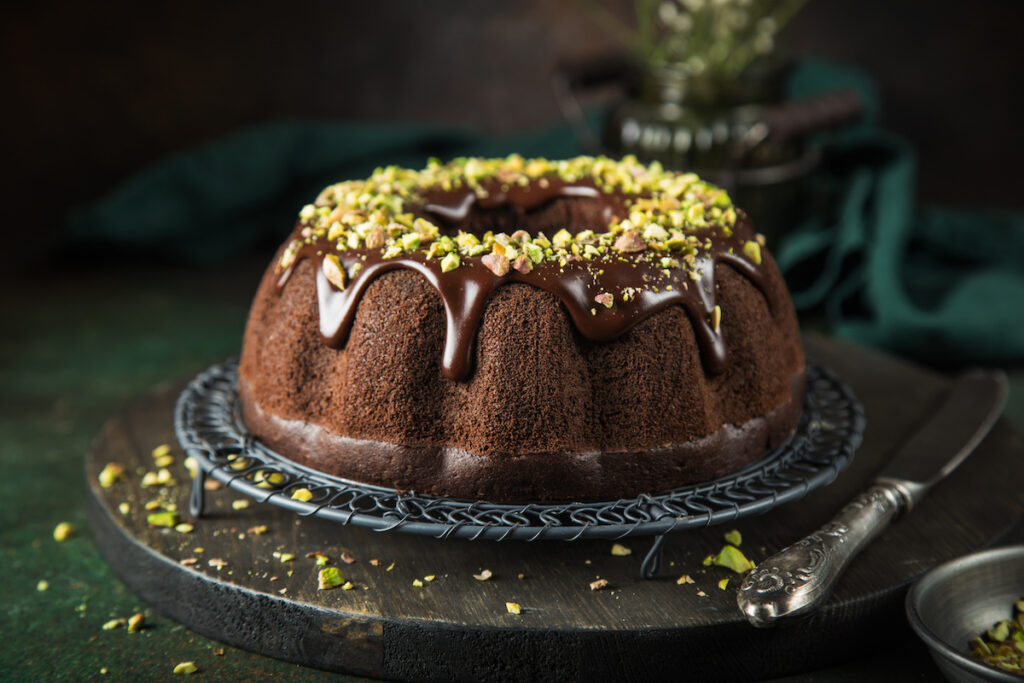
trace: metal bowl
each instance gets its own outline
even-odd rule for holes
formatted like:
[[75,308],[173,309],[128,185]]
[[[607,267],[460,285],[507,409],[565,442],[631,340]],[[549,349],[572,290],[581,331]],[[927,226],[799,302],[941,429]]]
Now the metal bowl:
[[946,563],[932,570],[916,582],[907,595],[906,609],[910,625],[930,649],[933,658],[948,680],[956,682],[993,681],[1012,683],[1020,683],[1024,678],[992,668],[968,657],[968,641],[996,623],[1011,616],[1014,602],[1024,597],[1024,546],[1010,546],[976,553]]

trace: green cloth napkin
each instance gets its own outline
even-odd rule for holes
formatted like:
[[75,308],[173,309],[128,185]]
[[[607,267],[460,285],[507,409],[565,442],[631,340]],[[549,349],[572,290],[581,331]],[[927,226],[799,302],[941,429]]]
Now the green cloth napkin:
[[580,153],[579,146],[568,124],[544,131],[496,138],[439,125],[396,125],[303,121],[280,121],[248,128],[208,145],[171,156],[138,173],[96,203],[71,212],[67,234],[73,245],[111,245],[189,262],[218,262],[257,244],[280,242],[291,231],[298,209],[315,197],[324,186],[342,180],[368,176],[376,167],[394,164],[421,169],[429,157],[450,158],[457,156],[503,156],[516,151],[528,156],[569,157]]
[[1024,359],[1024,216],[1007,212],[914,209],[914,154],[902,140],[878,131],[862,131],[829,149],[830,171],[819,176],[818,183],[830,185],[836,213],[812,221],[787,237],[774,252],[789,284],[798,310],[822,309],[835,335],[937,364],[996,363]]
[[[813,180],[813,191],[825,209],[772,247],[799,310],[823,313],[836,336],[935,363],[997,363],[1024,358],[1024,216],[992,211],[919,210],[913,205],[915,158],[907,143],[877,127],[878,97],[873,82],[858,70],[819,61],[805,61],[794,70],[789,83],[790,97],[801,98],[850,87],[858,89],[868,106],[863,122],[822,139],[825,160]],[[286,121],[253,127],[199,149],[184,152],[146,169],[93,205],[76,210],[69,219],[69,239],[78,244],[109,244],[193,262],[217,262],[248,248],[280,242],[291,227],[297,209],[331,181],[366,176],[375,167],[392,163],[419,168],[430,155],[446,158],[462,155],[498,156],[513,152],[557,158],[579,154],[579,144],[566,124],[543,131],[492,138],[443,126]]]

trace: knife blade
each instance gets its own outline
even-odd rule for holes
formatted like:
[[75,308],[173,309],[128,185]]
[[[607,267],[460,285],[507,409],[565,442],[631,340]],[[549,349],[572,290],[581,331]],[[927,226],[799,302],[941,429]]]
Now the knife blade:
[[1008,394],[1008,382],[1005,374],[997,370],[973,370],[962,374],[939,408],[899,449],[866,490],[843,508],[834,519],[813,533],[758,564],[746,577],[737,594],[737,602],[743,614],[755,626],[771,626],[777,619],[811,612],[824,601],[849,561],[899,515],[914,508],[932,487],[958,467],[985,437],[1000,416]]

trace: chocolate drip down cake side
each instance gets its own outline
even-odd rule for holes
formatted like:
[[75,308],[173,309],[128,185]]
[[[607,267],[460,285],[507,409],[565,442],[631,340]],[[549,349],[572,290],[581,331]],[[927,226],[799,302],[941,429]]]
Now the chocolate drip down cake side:
[[589,157],[552,161],[511,156],[503,159],[458,159],[417,170],[383,167],[368,179],[333,184],[301,210],[294,230],[262,277],[245,330],[238,385],[244,420],[253,434],[288,459],[346,479],[425,494],[504,501],[615,499],[716,478],[755,462],[790,436],[801,414],[805,369],[797,322],[784,282],[749,218],[733,205],[725,192],[693,176],[639,163]]

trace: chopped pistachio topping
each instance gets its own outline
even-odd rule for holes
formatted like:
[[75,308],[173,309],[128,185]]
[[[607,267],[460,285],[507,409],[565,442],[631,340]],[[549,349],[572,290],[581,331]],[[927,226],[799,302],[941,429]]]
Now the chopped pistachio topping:
[[[418,253],[429,259],[441,259],[441,270],[448,273],[465,265],[465,257],[488,257],[483,265],[500,277],[511,267],[523,273],[544,262],[564,264],[570,259],[591,260],[633,254],[652,259],[673,256],[691,256],[678,262],[692,268],[692,254],[706,243],[709,230],[716,229],[728,236],[737,219],[729,194],[693,175],[666,170],[657,161],[646,166],[630,155],[618,161],[603,157],[583,156],[560,161],[511,155],[502,159],[457,158],[445,164],[432,159],[422,171],[391,166],[377,169],[368,179],[342,182],[325,188],[314,203],[300,209],[298,235],[286,245],[278,264],[282,271],[292,266],[303,246],[324,240],[334,244],[335,251],[380,250],[383,259],[392,259]],[[485,197],[491,184],[547,187],[553,181],[568,184],[590,182],[601,192],[621,194],[628,217],[613,220],[602,233],[588,228],[574,234],[564,227],[555,231],[550,239],[542,233],[532,234],[519,228],[510,234],[488,231],[481,236],[460,232],[452,238],[424,217],[414,217],[413,208],[424,203],[424,193],[430,190],[454,191],[463,188]],[[348,277],[336,254],[327,254],[323,260],[324,274],[340,289]],[[760,263],[760,252],[747,257]]]
[[611,554],[614,556],[628,556],[632,554],[632,550],[630,548],[618,543],[614,543],[611,549]]
[[127,502],[122,502],[118,504],[118,510],[122,516],[126,516],[130,513],[131,509],[131,505]]
[[695,583],[691,576],[687,574],[683,574],[678,578],[676,582],[678,585],[691,584]]
[[154,460],[165,456],[170,454],[171,449],[168,444],[161,444],[153,449],[151,454]]
[[1019,674],[1024,673],[1024,598],[1015,602],[1013,617],[996,623],[979,636],[971,639],[968,644],[971,658],[979,660],[988,665],[1005,671]]
[[239,458],[237,454],[230,454],[226,457],[230,462],[230,467],[235,470],[245,470],[249,465],[249,460],[246,458]]
[[324,590],[334,588],[340,586],[345,583],[345,579],[341,571],[335,567],[324,567],[318,571],[318,590]]
[[74,535],[74,529],[71,524],[65,522],[61,522],[53,529],[53,538],[59,542],[63,542]]
[[734,529],[729,531],[724,534],[724,539],[727,543],[737,547],[741,546],[742,540],[742,535],[738,530]]
[[128,619],[127,626],[127,630],[132,633],[141,631],[144,625],[145,617],[144,613],[137,613]]
[[552,245],[558,249],[566,249],[573,243],[573,235],[564,228],[555,233],[552,239]]
[[325,276],[330,283],[340,290],[344,290],[346,285],[346,273],[337,255],[333,254],[327,254],[324,258],[322,264],[322,269]]
[[110,488],[125,475],[125,468],[121,465],[117,463],[108,463],[98,475],[98,480],[102,488]]
[[284,483],[285,479],[283,474],[276,472],[265,472],[261,470],[255,473],[253,480],[257,487],[263,489],[272,489]]
[[729,578],[723,578],[718,582],[718,586],[720,590],[725,590],[729,582]]
[[521,614],[522,609],[520,604],[513,602],[506,602],[506,608],[508,613],[512,614],[517,615]]
[[250,501],[243,499],[240,499],[232,501],[232,508],[235,510],[241,510],[246,509],[250,507]]
[[722,311],[720,306],[716,305],[713,309],[711,315],[711,323],[712,329],[716,332],[718,331],[721,323]]
[[122,618],[115,618],[109,620],[102,625],[102,630],[107,631],[113,630],[121,627],[126,624],[126,619]]
[[614,249],[621,252],[630,253],[643,251],[647,248],[647,244],[639,233],[632,230],[628,230],[617,237],[613,245]]
[[1010,622],[1005,620],[1000,622],[999,622],[993,627],[987,630],[986,635],[992,640],[998,642],[1003,642],[1010,636]]
[[162,468],[155,472],[146,472],[143,476],[141,483],[142,486],[147,488],[171,485],[174,483],[173,477],[168,469]]
[[441,261],[441,266],[442,272],[450,272],[456,269],[460,266],[460,258],[458,254],[454,253],[449,253]]
[[705,560],[706,565],[712,564],[728,568],[737,573],[744,573],[754,568],[755,564],[747,558],[739,549],[732,545],[726,544],[716,556],[709,556],[711,561]]
[[149,514],[147,517],[147,523],[152,526],[168,528],[173,528],[178,524],[179,518],[176,512],[168,511],[162,511]]
[[424,582],[420,579],[418,578],[413,580],[412,585],[415,587],[424,587]]
[[313,494],[309,489],[305,488],[298,488],[292,492],[291,499],[298,500],[304,502],[308,502],[313,499]]
[[762,261],[761,248],[757,241],[746,241],[743,246],[743,251],[747,258],[756,265],[760,265]]
[[193,661],[185,661],[187,662],[182,662],[176,665],[173,670],[173,674],[186,675],[194,673],[198,671],[198,669]]
[[36,588],[38,592],[45,592],[49,587],[49,582],[44,579],[37,582]]
[[498,277],[505,276],[508,272],[510,267],[509,262],[503,255],[496,253],[491,253],[482,257],[481,262]]

